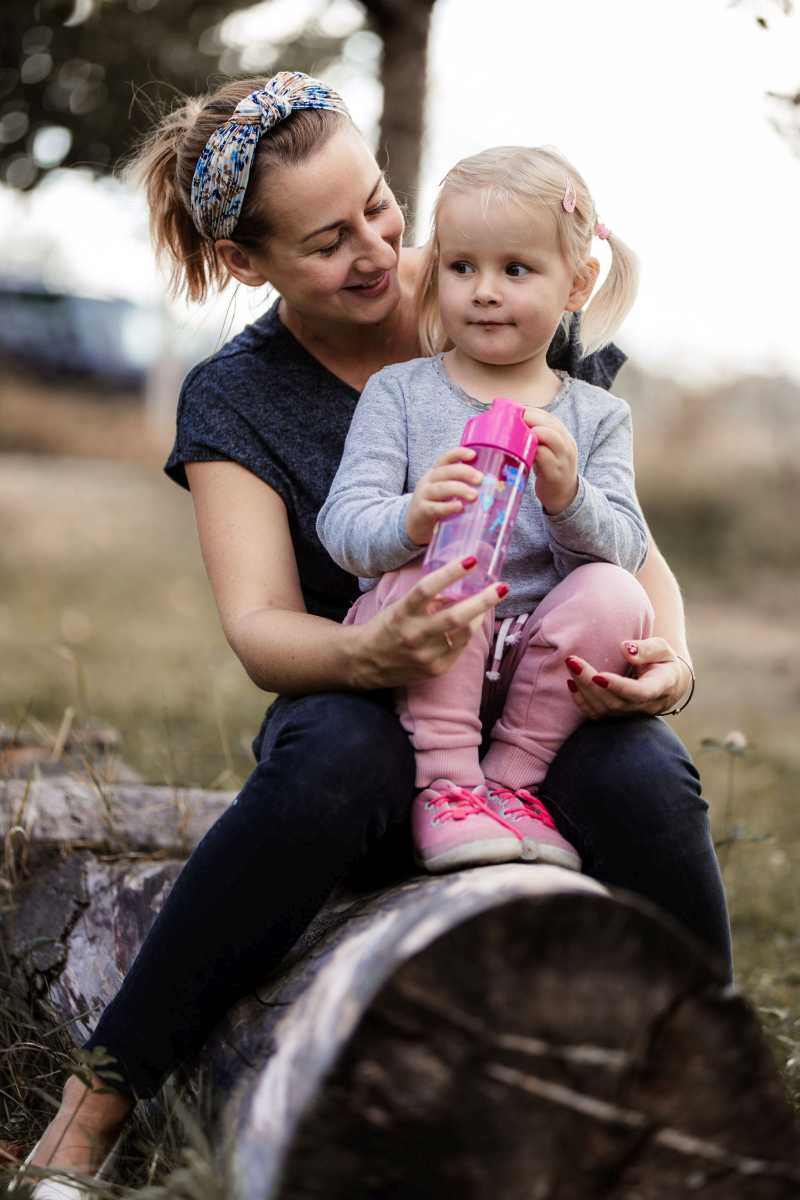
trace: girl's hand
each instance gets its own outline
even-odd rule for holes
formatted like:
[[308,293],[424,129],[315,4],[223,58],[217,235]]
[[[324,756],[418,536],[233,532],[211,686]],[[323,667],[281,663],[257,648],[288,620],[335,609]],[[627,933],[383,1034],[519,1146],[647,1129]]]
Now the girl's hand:
[[556,515],[567,508],[576,495],[578,487],[577,466],[577,446],[572,436],[560,419],[544,409],[529,408],[524,411],[524,420],[535,432],[539,443],[533,466],[536,478],[535,492],[547,515]]
[[476,451],[463,447],[458,447],[443,454],[429,471],[419,480],[406,516],[406,530],[411,540],[418,545],[426,545],[430,542],[436,523],[444,517],[462,510],[465,504],[474,501],[479,493],[475,489],[482,481],[482,473],[467,465],[475,456]]
[[568,656],[565,668],[567,682],[576,705],[590,720],[639,713],[655,715],[669,711],[685,697],[691,685],[691,675],[685,663],[678,659],[668,642],[658,636],[638,641],[623,642],[622,647],[626,660],[637,670],[637,676],[633,678],[605,671],[599,672],[587,661],[576,656]]
[[[493,584],[471,597],[453,604],[441,599],[438,594],[451,583],[467,575],[474,566],[474,558],[451,563],[421,578],[403,598],[383,609],[364,625],[350,628],[359,635],[360,643],[354,664],[354,687],[367,689],[401,686],[445,673],[450,669],[482,622],[486,613],[491,611],[508,592],[506,584]],[[464,562],[471,562],[473,566],[465,567]]]

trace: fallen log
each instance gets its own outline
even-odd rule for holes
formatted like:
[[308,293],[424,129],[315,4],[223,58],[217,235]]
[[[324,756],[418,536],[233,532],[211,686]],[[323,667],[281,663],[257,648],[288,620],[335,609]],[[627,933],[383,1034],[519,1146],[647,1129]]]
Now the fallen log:
[[[726,1199],[780,1200],[800,1194],[800,1156],[794,1119],[755,1016],[700,947],[672,923],[630,895],[610,895],[588,878],[545,866],[514,864],[410,880],[378,893],[338,892],[273,975],[232,1009],[205,1047],[200,1061],[214,1100],[212,1130],[233,1200],[433,1198],[455,1191],[465,1200],[498,1192],[505,1200],[676,1197],[696,1192]],[[29,874],[15,889],[17,908],[4,934],[20,975],[31,987],[41,986],[80,1042],[122,978],[189,849],[230,797],[137,787],[98,789],[50,779],[27,788],[20,780],[0,788],[0,825]],[[127,837],[137,856],[120,854]]]

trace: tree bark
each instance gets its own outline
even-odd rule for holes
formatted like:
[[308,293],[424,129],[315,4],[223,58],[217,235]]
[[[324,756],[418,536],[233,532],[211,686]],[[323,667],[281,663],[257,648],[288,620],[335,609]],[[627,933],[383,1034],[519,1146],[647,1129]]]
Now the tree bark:
[[423,144],[427,67],[427,53],[431,15],[435,0],[365,0],[371,24],[383,43],[381,77],[383,86],[384,100],[379,139],[379,161],[385,166],[390,185],[406,212],[410,241],[415,235],[420,165]]
[[[423,1200],[456,1192],[464,1200],[482,1200],[494,1190],[506,1200],[656,1199],[701,1192],[723,1200],[785,1200],[800,1194],[800,1155],[792,1112],[754,1014],[701,947],[663,916],[630,895],[612,896],[588,878],[545,865],[513,864],[420,878],[367,895],[340,889],[276,970],[234,1007],[212,1034],[197,1061],[210,1090],[212,1131],[232,1200],[359,1200],[407,1197]],[[171,789],[112,787],[104,795],[51,779],[26,790],[22,782],[0,788],[0,829],[24,829],[28,866],[18,863],[15,910],[3,934],[21,985],[42,988],[77,1042],[83,1040],[122,979],[181,866],[182,857],[230,797],[192,791],[176,801]],[[79,829],[81,848],[57,840],[66,823]],[[137,855],[119,851],[127,836]]]

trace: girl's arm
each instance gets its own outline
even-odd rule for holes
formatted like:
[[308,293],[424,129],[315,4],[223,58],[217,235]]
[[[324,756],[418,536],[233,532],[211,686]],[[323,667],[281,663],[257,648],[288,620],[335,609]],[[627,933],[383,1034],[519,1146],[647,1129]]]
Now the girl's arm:
[[254,683],[266,691],[293,694],[340,689],[398,686],[447,671],[468,643],[473,627],[501,598],[491,586],[474,597],[433,614],[427,611],[439,591],[468,572],[458,562],[424,578],[409,594],[364,625],[348,626],[306,613],[284,503],[275,491],[246,469],[230,461],[186,464],[203,557],[226,637]]
[[648,532],[635,491],[630,410],[622,401],[609,397],[606,403],[608,410],[597,426],[583,427],[579,421],[574,435],[555,414],[543,409],[526,409],[526,421],[535,429],[539,442],[534,466],[536,494],[543,507],[549,528],[549,542],[556,570],[562,578],[584,563],[598,561],[613,563],[635,574],[645,562],[648,546]]
[[372,376],[363,390],[354,413],[339,466],[316,522],[318,537],[334,561],[346,571],[363,578],[375,578],[403,566],[420,553],[421,546],[413,542],[407,530],[407,517],[412,498],[406,487],[408,466],[406,413],[402,389],[391,367]]
[[[642,712],[656,715],[673,709],[687,696],[692,682],[691,661],[686,641],[685,617],[680,589],[676,579],[650,534],[647,557],[637,576],[650,597],[656,613],[653,637],[636,642],[623,643],[624,656],[636,673],[634,678],[607,672],[598,673],[590,663],[579,659],[580,673],[572,676],[577,687],[572,698],[586,716],[594,719]],[[632,654],[629,647],[636,647]]]

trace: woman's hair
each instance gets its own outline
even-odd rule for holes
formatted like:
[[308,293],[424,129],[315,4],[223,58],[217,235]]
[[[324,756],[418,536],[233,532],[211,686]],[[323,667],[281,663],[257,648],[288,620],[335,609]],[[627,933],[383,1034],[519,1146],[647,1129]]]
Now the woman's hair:
[[[549,147],[530,148],[513,146],[492,148],[458,162],[443,180],[434,208],[431,235],[425,249],[417,290],[420,341],[424,353],[434,354],[450,345],[438,314],[438,278],[439,262],[438,225],[442,202],[450,193],[483,192],[487,214],[497,203],[515,203],[523,208],[548,209],[555,218],[561,252],[573,273],[588,261],[598,220],[592,197],[582,176],[556,149]],[[585,355],[599,349],[610,341],[634,302],[638,283],[638,263],[635,255],[615,234],[607,235],[612,257],[608,276],[582,315],[581,338]],[[574,191],[575,207],[568,213],[562,204],[569,183]],[[571,313],[561,317],[564,330],[568,332]]]
[[[195,98],[186,97],[180,107],[164,116],[128,165],[127,172],[145,187],[150,216],[151,233],[157,256],[170,264],[170,290],[175,294],[185,293],[191,301],[203,301],[209,293],[225,286],[229,273],[217,257],[214,242],[196,229],[191,210],[191,188],[197,161],[214,131],[230,120],[238,103],[264,85],[264,78],[230,81],[214,92]],[[325,109],[310,108],[293,111],[262,137],[258,145],[242,210],[235,228],[235,241],[247,249],[262,245],[272,232],[264,199],[264,183],[272,168],[300,163],[322,147],[340,126],[351,123],[346,115]]]

